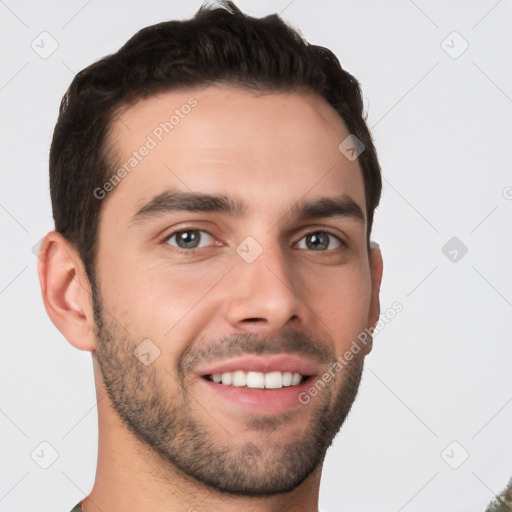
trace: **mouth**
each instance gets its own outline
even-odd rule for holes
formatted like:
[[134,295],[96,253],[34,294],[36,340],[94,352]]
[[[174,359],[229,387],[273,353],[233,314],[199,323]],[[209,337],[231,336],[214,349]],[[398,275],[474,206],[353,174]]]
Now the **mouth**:
[[233,412],[233,407],[246,413],[269,414],[280,414],[302,406],[299,397],[310,385],[316,375],[320,373],[319,368],[307,361],[296,356],[280,354],[268,357],[256,356],[248,356],[219,363],[209,368],[204,368],[196,373],[206,403],[222,408],[226,411]]
[[246,372],[242,370],[237,370],[233,372],[229,372],[210,374],[203,376],[206,380],[225,386],[244,387],[252,389],[280,389],[284,387],[296,387],[311,377],[296,372],[282,371],[274,371],[267,373],[252,371]]

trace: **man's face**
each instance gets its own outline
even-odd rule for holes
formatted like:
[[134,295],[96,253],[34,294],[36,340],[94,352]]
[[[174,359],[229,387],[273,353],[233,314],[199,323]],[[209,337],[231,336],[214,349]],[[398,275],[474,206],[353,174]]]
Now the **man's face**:
[[[377,308],[372,300],[371,271],[366,242],[366,221],[363,177],[357,161],[348,161],[337,148],[349,134],[337,113],[320,97],[295,93],[258,94],[232,88],[211,86],[201,90],[172,92],[143,100],[123,111],[115,124],[111,141],[121,167],[138,150],[137,162],[102,204],[96,276],[99,294],[96,306],[98,362],[112,403],[129,428],[159,460],[178,468],[186,475],[219,491],[248,495],[269,495],[291,490],[304,481],[320,463],[350,409],[356,395],[368,345],[340,368],[332,366],[363,330],[376,322]],[[307,391],[330,370],[334,376],[313,395]],[[166,132],[159,124],[168,120],[177,108],[179,120]],[[189,198],[179,194],[222,196],[225,201]],[[150,150],[138,151],[145,143]]]

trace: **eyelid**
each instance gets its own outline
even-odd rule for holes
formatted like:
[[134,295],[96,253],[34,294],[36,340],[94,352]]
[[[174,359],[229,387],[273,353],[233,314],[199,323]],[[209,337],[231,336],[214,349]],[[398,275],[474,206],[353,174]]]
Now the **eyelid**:
[[171,226],[167,226],[165,229],[161,229],[155,237],[161,241],[165,241],[174,235],[181,232],[188,231],[195,231],[205,233],[215,238],[211,231],[210,232],[211,227],[205,227],[205,224],[212,225],[212,222],[200,222],[197,225],[194,220],[183,223]]
[[[169,246],[172,252],[184,254],[193,254],[199,250],[222,246],[223,244],[216,239],[209,231],[193,226],[182,226],[167,234],[162,240],[162,242]],[[201,237],[205,234],[211,238],[213,242],[204,247],[183,248],[170,244],[169,240],[178,234],[186,231],[194,231],[202,234]],[[342,248],[347,248],[347,243],[340,235],[325,227],[317,226],[319,227],[309,226],[302,231],[300,238],[293,244],[296,245],[308,236],[319,233],[323,233],[335,238],[340,243],[337,247],[320,251],[313,251],[311,252],[328,253],[332,253]],[[299,248],[306,251],[312,250],[307,248]]]
[[305,236],[318,233],[325,233],[334,237],[338,239],[343,246],[347,246],[348,242],[345,233],[341,232],[338,229],[326,226],[320,225],[314,225],[312,226],[307,226],[299,231],[300,235],[298,241],[302,240]]
[[[327,235],[336,239],[340,244],[336,247],[331,249],[327,249],[323,251],[314,251],[312,252],[327,253],[331,252],[347,247],[347,243],[338,235],[328,230],[324,229],[314,229],[316,230],[309,231],[303,234],[299,240],[295,243],[297,244],[303,240],[308,236],[319,233],[323,233]],[[305,248],[301,248],[301,250],[309,250],[311,249]]]
[[165,236],[161,241],[171,246],[175,250],[179,252],[185,252],[190,253],[197,250],[206,248],[210,246],[218,246],[219,243],[212,244],[212,243],[205,247],[196,247],[188,249],[181,248],[173,245],[169,244],[169,240],[177,235],[177,234],[185,232],[196,232],[201,233],[201,237],[200,242],[202,242],[202,237],[205,235],[209,236],[213,242],[217,242],[215,237],[210,233],[206,230],[194,227],[181,227],[174,230]]

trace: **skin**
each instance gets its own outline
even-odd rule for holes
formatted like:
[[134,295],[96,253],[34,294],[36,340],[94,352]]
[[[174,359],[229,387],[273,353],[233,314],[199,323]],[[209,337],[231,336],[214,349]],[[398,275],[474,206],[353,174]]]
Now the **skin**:
[[[364,184],[359,162],[346,160],[337,147],[349,134],[338,114],[321,98],[311,93],[257,93],[226,86],[209,86],[201,89],[169,92],[140,101],[120,111],[110,142],[122,163],[169,114],[193,96],[199,103],[103,200],[96,267],[97,301],[94,305],[90,285],[76,250],[56,232],[48,233],[42,245],[39,272],[44,303],[50,318],[74,347],[92,352],[98,403],[99,449],[95,484],[83,507],[84,511],[191,511],[316,512],[323,456],[351,407],[370,343],[311,401],[279,415],[243,410],[209,392],[194,371],[213,360],[213,350],[224,361],[237,348],[243,352],[305,352],[321,376],[348,349],[361,331],[377,324],[382,264],[379,246],[366,244],[366,223],[352,217],[297,219],[291,210],[299,200],[347,195],[365,212]],[[131,223],[134,214],[156,196],[170,189],[234,196],[243,201],[248,213],[237,218],[224,213],[174,212]],[[202,230],[201,246],[185,254],[173,251],[180,248],[172,234],[181,230]],[[161,354],[146,367],[132,353],[143,339],[151,339]],[[253,263],[247,263],[235,250],[248,235],[257,241],[263,252]],[[190,425],[199,427],[198,439],[209,439],[209,450],[195,453],[206,455],[194,465]],[[326,231],[332,235],[327,249],[315,250],[308,235]],[[238,493],[228,491],[235,484],[226,463],[234,463],[240,476]],[[299,454],[296,459],[286,459],[292,451]],[[321,446],[311,446],[316,434]],[[212,454],[224,453],[225,458],[212,458]]]

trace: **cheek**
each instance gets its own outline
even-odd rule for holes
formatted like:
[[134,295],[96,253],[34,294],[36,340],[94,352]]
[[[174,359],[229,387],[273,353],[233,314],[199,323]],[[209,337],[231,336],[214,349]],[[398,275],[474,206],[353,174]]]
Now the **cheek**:
[[371,294],[371,281],[368,269],[365,264],[354,263],[341,268],[336,272],[331,272],[327,275],[317,274],[309,289],[309,302],[313,310],[321,319],[328,328],[331,335],[335,336],[337,345],[344,347],[349,345],[368,326]]
[[172,265],[168,263],[149,264],[145,261],[129,265],[118,259],[119,264],[109,265],[107,260],[100,274],[104,306],[120,325],[126,328],[133,338],[150,338],[162,349],[167,347],[177,351],[198,335],[215,309],[213,300],[215,293],[211,293],[219,279],[226,272],[216,268],[214,272],[210,266],[198,264],[190,265]]

